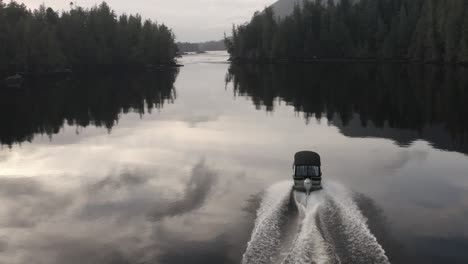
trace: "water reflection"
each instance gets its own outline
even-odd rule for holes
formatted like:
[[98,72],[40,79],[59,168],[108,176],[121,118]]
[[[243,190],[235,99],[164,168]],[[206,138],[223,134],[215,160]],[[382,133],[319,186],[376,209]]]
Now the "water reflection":
[[217,176],[215,172],[206,168],[204,161],[196,165],[192,170],[191,178],[186,182],[183,193],[184,193],[184,198],[171,203],[164,207],[157,207],[151,212],[150,216],[154,221],[158,221],[166,217],[170,217],[190,212],[203,206],[210,191],[216,182]]
[[[200,240],[199,242],[189,241],[183,235],[186,230],[179,229],[181,220],[188,229],[198,223],[191,213],[206,203],[218,176],[205,162],[201,161],[194,165],[186,183],[179,176],[172,186],[183,186],[182,194],[178,193],[177,188],[166,188],[159,183],[164,180],[164,176],[152,173],[153,168],[137,168],[115,173],[101,179],[87,181],[81,175],[79,184],[74,185],[73,190],[60,188],[55,188],[43,180],[21,177],[0,177],[0,197],[2,201],[2,209],[0,213],[0,225],[2,229],[0,235],[0,262],[5,263],[152,263],[184,263],[179,250],[184,249],[184,256],[194,257],[190,263],[203,263],[207,260],[220,260],[220,263],[227,263],[229,244],[228,239],[221,234],[216,239]],[[193,231],[189,234],[194,240],[197,232]]]
[[355,193],[354,196],[355,201],[360,210],[367,220],[367,224],[372,234],[376,237],[377,241],[381,244],[385,251],[391,263],[404,263],[407,254],[406,250],[402,244],[395,238],[392,231],[391,224],[388,219],[383,210],[373,199],[361,193]]
[[72,126],[85,127],[90,125],[107,128],[109,132],[118,121],[121,113],[135,112],[142,114],[161,108],[167,102],[172,102],[176,97],[174,85],[178,70],[136,74],[124,73],[126,74],[112,73],[74,76],[67,80],[55,81],[40,80],[32,82],[22,91],[1,91],[0,98],[0,144],[5,145],[11,145],[25,141],[31,141],[35,134],[46,134],[50,136],[58,133],[65,123]]
[[[83,80],[71,80],[57,88],[44,86],[16,94],[1,93],[3,103],[11,105],[9,115],[1,111],[2,119],[19,126],[0,131],[3,143],[20,142],[26,134],[34,138],[31,143],[0,150],[0,263],[18,264],[95,263],[240,263],[247,247],[263,195],[259,193],[278,182],[290,180],[292,156],[299,149],[314,149],[323,156],[324,180],[338,183],[355,193],[363,194],[354,201],[368,220],[369,227],[385,250],[392,263],[466,262],[466,225],[468,214],[467,156],[454,152],[438,151],[425,142],[418,141],[406,146],[422,133],[407,120],[405,129],[388,123],[389,114],[384,116],[384,124],[374,125],[376,113],[354,110],[377,108],[377,103],[367,103],[343,87],[335,87],[336,93],[329,92],[326,85],[319,89],[312,85],[298,83],[296,87],[288,87],[288,82],[274,83],[272,81],[291,78],[287,70],[265,70],[263,75],[256,69],[241,69],[227,77],[233,81],[226,87],[225,76],[230,65],[217,63],[221,56],[205,54],[200,57],[189,57],[176,80],[177,100],[171,79],[161,89],[159,84],[165,77],[154,77],[155,85],[145,85],[146,81],[131,90],[125,76],[115,76],[106,81],[122,88],[109,87],[103,90],[96,84],[103,75],[87,82],[94,88],[81,89],[72,82],[87,83]],[[329,105],[351,110],[346,123],[342,126],[342,109],[335,109],[332,120],[314,118],[328,112]],[[242,76],[254,81],[244,81],[234,89],[239,95],[239,87],[248,87],[246,96],[233,99],[231,85]],[[446,124],[453,125],[438,112],[437,119],[445,138],[452,142]],[[252,106],[251,93],[255,93],[260,108],[269,103],[273,112],[256,111]],[[52,140],[37,135],[51,124],[60,130],[59,134],[50,133]],[[395,99],[388,89],[380,88],[378,94],[408,103],[402,94]],[[24,111],[8,101],[29,98]],[[432,96],[436,109],[446,106],[461,109]],[[361,113],[372,114],[365,127],[361,126]],[[455,106],[464,96],[461,88],[452,99]],[[306,113],[307,126],[302,118],[294,117],[294,109]],[[403,148],[384,138],[393,138],[396,133]],[[432,121],[424,114],[424,125],[433,127]],[[154,102],[149,115],[146,101],[152,98]],[[76,121],[82,114],[87,121],[82,126]],[[58,99],[40,97],[41,93],[54,97],[54,88]],[[112,133],[107,133],[106,120],[110,120]],[[18,121],[11,117],[14,109],[18,114]],[[343,69],[341,78],[351,79]],[[316,111],[304,110],[322,104]],[[366,96],[359,86],[352,88]],[[328,82],[339,82],[328,75]],[[271,81],[271,87],[267,85],[253,86]],[[70,101],[73,94],[80,103]],[[32,95],[43,99],[34,102]],[[374,74],[370,82],[378,83]],[[304,69],[302,73],[308,75],[313,73]],[[102,99],[91,99],[91,93]],[[423,88],[416,93],[429,93]],[[346,130],[352,128],[355,135]]]
[[307,122],[314,117],[319,120],[324,116],[345,135],[351,137],[376,137],[392,139],[401,146],[407,146],[418,139],[422,139],[431,143],[437,148],[468,153],[468,124],[467,120],[468,108],[465,102],[468,100],[468,69],[460,68],[441,68],[433,66],[385,65],[384,66],[351,64],[347,65],[326,64],[309,66],[300,65],[289,66],[232,65],[225,81],[233,83],[235,95],[250,96],[257,109],[264,108],[268,111],[274,111],[276,105],[283,101],[293,106],[297,112],[303,113]]

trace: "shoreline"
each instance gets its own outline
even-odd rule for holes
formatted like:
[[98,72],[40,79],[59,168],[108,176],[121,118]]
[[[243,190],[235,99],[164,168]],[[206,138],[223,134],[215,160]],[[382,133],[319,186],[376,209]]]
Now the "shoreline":
[[331,59],[333,58],[325,59],[326,58],[320,59],[261,59],[257,60],[241,58],[229,58],[228,61],[234,64],[252,64],[275,65],[298,64],[320,64],[335,63],[358,64],[401,64],[424,65],[444,66],[457,67],[468,67],[468,62],[460,62],[452,63],[454,62],[428,61],[422,61],[406,59],[370,59],[372,58],[364,59]]
[[75,74],[94,74],[98,73],[121,72],[137,73],[140,72],[151,72],[169,70],[174,69],[178,69],[185,66],[183,64],[177,63],[172,63],[168,64],[159,64],[140,66],[130,66],[108,65],[89,65],[85,66],[83,65],[71,67],[63,67],[63,68],[45,71],[38,71],[32,70],[30,71],[22,69],[14,69],[14,67],[8,68],[4,68],[0,69],[0,81],[12,75],[18,74],[22,77],[38,77],[57,76]]

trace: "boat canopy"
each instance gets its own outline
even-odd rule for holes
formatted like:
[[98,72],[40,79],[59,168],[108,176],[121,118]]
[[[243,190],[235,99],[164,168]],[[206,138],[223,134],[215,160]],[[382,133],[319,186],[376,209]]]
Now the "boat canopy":
[[302,151],[297,153],[296,152],[294,159],[294,164],[295,166],[302,165],[306,165],[321,166],[321,160],[319,154],[315,153],[317,152],[307,151]]

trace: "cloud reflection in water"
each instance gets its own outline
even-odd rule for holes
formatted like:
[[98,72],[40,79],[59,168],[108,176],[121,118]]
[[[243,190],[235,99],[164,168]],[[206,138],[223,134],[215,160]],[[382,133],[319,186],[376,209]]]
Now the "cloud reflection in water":
[[[163,220],[169,217],[173,218],[194,212],[205,204],[213,187],[216,183],[218,175],[202,161],[194,165],[187,181],[179,182],[184,191],[181,198],[172,197],[173,201],[168,201],[167,193],[158,186],[156,181],[160,176],[144,170],[126,171],[105,177],[92,183],[83,184],[73,192],[54,189],[34,178],[1,178],[0,183],[0,194],[2,206],[0,213],[0,223],[2,227],[0,234],[0,262],[8,264],[33,263],[43,264],[68,263],[159,263],[158,259],[162,258],[162,263],[178,263],[179,245],[185,248],[186,253],[197,259],[197,253],[200,259],[199,264],[211,256],[203,253],[198,248],[213,248],[212,252],[221,260],[227,255],[219,251],[220,247],[228,248],[229,243],[222,234],[217,239],[193,244],[180,238],[179,233],[175,231],[181,223],[176,219]],[[184,221],[184,225],[190,225],[190,221]]]

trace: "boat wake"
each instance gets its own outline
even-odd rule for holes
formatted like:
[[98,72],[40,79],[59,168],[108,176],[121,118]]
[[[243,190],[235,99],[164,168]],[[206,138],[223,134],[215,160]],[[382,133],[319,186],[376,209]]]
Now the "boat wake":
[[289,207],[291,186],[286,181],[272,186],[265,192],[263,200],[257,213],[257,217],[252,235],[246,251],[243,257],[243,263],[255,263],[259,264],[266,263],[274,263],[274,259],[276,258],[281,245],[281,228],[287,217],[287,212]]
[[242,264],[275,263],[281,264],[338,263],[390,263],[384,250],[370,230],[367,225],[367,220],[363,215],[353,198],[352,193],[342,186],[336,183],[324,183],[324,190],[314,192],[307,196],[303,193],[292,191],[291,183],[281,182],[270,187],[266,191],[258,211],[254,229],[243,258]]

